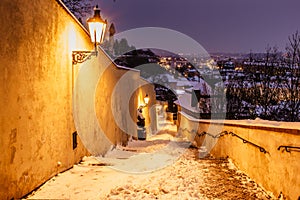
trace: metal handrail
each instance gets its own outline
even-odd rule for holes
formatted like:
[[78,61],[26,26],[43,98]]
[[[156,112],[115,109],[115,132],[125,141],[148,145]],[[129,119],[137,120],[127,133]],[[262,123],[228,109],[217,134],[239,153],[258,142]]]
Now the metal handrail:
[[178,129],[181,131],[186,131],[190,133],[196,133],[198,137],[200,137],[206,135],[207,135],[215,139],[218,138],[222,137],[226,135],[233,135],[231,136],[236,137],[242,140],[244,142],[242,143],[247,143],[257,148],[259,148],[260,152],[265,153],[267,153],[266,149],[250,141],[245,139],[238,135],[232,132],[223,131],[215,135],[204,131],[200,133],[199,134],[196,130],[192,129],[192,131],[190,131],[186,128],[182,129],[183,128]]
[[243,141],[243,143],[248,143],[255,147],[259,148],[260,152],[265,153],[267,153],[267,151],[265,150],[266,149],[250,141],[243,138],[236,134],[232,132],[229,132],[229,134],[231,134],[233,136],[237,137]]
[[291,152],[291,149],[299,149],[300,151],[300,147],[294,146],[286,146],[282,145],[277,148],[277,149],[279,152],[281,148],[285,148],[283,149],[287,152]]
[[207,135],[213,138],[219,138],[223,136],[228,134],[228,132],[227,131],[223,131],[215,135],[204,131],[200,133],[197,133],[197,136],[201,137],[202,136]]

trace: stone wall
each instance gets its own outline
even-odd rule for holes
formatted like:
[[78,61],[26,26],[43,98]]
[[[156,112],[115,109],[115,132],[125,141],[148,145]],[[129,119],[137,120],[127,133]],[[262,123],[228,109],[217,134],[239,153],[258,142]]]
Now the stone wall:
[[[193,135],[199,147],[202,146],[212,146],[210,153],[217,157],[227,157],[231,158],[235,165],[242,171],[261,185],[267,190],[272,192],[276,198],[281,193],[289,199],[297,199],[300,195],[300,180],[299,175],[300,161],[300,151],[296,149],[288,153],[283,147],[278,151],[278,147],[282,145],[287,145],[300,147],[300,123],[293,123],[275,122],[260,120],[228,120],[222,121],[196,120],[181,112],[179,126],[181,130],[188,130],[191,132],[193,129],[200,133],[206,132],[215,135],[224,131],[231,132],[238,135],[226,134],[218,139],[214,139],[208,135],[200,137]],[[261,152],[263,150],[249,143],[250,142],[265,149],[267,153]],[[248,143],[239,138],[237,136],[249,141]],[[182,131],[186,134],[192,136],[186,131]]]

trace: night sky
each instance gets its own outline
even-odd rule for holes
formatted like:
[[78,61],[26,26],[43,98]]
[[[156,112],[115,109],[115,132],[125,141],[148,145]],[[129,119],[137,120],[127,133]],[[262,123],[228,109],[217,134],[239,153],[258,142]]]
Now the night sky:
[[118,32],[141,27],[159,27],[172,29],[183,33],[194,39],[202,45],[208,52],[247,53],[251,50],[254,52],[264,52],[267,45],[276,46],[283,51],[288,41],[288,36],[300,29],[300,0],[114,0],[95,0],[101,9],[101,15],[109,21],[114,23]]

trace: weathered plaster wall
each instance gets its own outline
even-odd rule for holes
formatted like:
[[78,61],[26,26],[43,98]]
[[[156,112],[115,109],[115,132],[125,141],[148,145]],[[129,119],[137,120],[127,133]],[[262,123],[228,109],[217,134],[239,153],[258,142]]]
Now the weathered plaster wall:
[[147,106],[143,108],[143,115],[145,118],[145,124],[146,130],[148,134],[154,134],[157,132],[156,105],[156,96],[154,88],[154,85],[150,83],[143,79],[140,79],[140,85],[141,85],[136,92],[136,97],[138,101],[138,107],[141,105],[145,105],[144,101],[144,97],[145,97],[147,93],[149,97],[149,102]]
[[[136,104],[135,100],[130,100],[130,95],[134,88],[138,87],[139,71],[125,69],[117,67],[109,60],[103,65],[107,67],[101,76],[97,87],[96,94],[95,99],[96,97],[96,112],[98,121],[100,126],[104,133],[110,141],[112,145],[123,144],[121,145],[126,145],[130,134],[135,134],[136,128],[132,120],[131,115],[135,114],[134,108]],[[120,84],[117,86],[118,82]]]
[[[298,199],[300,195],[300,180],[299,175],[300,161],[300,154],[299,150],[288,152],[284,151],[284,149],[278,150],[276,149],[281,145],[300,146],[300,123],[269,122],[258,120],[243,120],[237,121],[225,120],[223,125],[222,121],[194,120],[183,115],[180,115],[180,128],[186,128],[191,131],[193,126],[200,133],[204,131],[214,134],[216,134],[222,131],[232,132],[247,140],[264,148],[268,153],[260,153],[260,149],[253,146],[248,143],[243,143],[243,141],[236,137],[230,135],[226,135],[218,139],[215,139],[216,144],[210,153],[218,157],[230,157],[240,170],[244,172],[269,191],[273,192],[276,197],[282,192],[284,196],[290,199]],[[204,144],[203,138],[196,137],[197,144],[200,146]],[[215,132],[208,129],[214,125],[219,131]],[[207,140],[214,140],[210,137],[206,136]]]
[[[98,84],[95,99],[96,97],[96,107],[95,105],[99,125],[107,137],[110,141],[112,145],[120,144],[125,145],[127,144],[127,139],[131,136],[137,136],[137,127],[136,123],[137,119],[137,109],[142,102],[145,95],[148,94],[150,98],[149,105],[143,109],[146,120],[146,125],[149,131],[156,131],[156,115],[152,116],[153,112],[152,106],[155,104],[155,99],[154,86],[151,84],[140,78],[140,72],[136,70],[130,70],[118,67],[117,67],[109,60],[102,59],[103,65],[107,67],[101,76]],[[152,124],[150,120],[151,116],[154,119]]]
[[88,35],[85,31],[57,1],[51,0],[37,1],[1,0],[0,5],[0,48],[0,85],[1,129],[0,140],[0,199],[20,198],[59,172],[67,169],[80,160],[82,156],[88,153],[79,142],[78,146],[74,151],[72,147],[72,134],[75,130],[72,114],[72,73],[71,50],[87,50],[93,48]]

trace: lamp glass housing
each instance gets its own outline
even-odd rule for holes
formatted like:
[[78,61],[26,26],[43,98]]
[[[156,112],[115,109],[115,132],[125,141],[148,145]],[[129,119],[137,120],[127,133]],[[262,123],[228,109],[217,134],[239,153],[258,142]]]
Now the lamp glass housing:
[[104,39],[105,31],[107,23],[107,21],[102,19],[100,15],[100,8],[99,10],[97,5],[94,9],[94,16],[88,19],[87,22],[88,23],[91,40],[93,43],[98,44],[102,43]]
[[146,96],[144,98],[144,103],[147,105],[148,104],[150,99],[149,98],[148,94],[146,94]]

